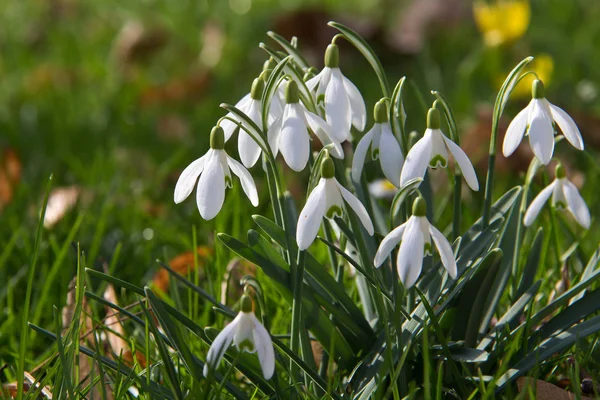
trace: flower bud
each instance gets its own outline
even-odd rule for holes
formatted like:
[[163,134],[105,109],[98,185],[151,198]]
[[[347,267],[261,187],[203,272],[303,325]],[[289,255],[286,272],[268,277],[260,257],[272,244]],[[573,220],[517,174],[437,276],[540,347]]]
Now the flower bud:
[[219,126],[216,126],[212,128],[210,136],[210,146],[212,149],[219,150],[223,150],[225,141],[224,137],[224,133],[223,129]]
[[255,100],[259,100],[263,97],[262,96],[264,90],[265,84],[264,80],[259,77],[259,78],[254,79],[253,83],[251,88],[250,97]]
[[285,88],[285,99],[288,104],[298,103],[300,98],[299,94],[299,90],[296,82],[292,80],[289,80]]
[[328,46],[325,53],[324,62],[325,66],[331,68],[338,68],[339,66],[339,49],[337,45],[332,43],[332,44],[328,45]]
[[306,72],[302,79],[305,81],[307,81],[312,78],[316,76],[318,73],[317,69],[313,67],[310,67]]
[[542,81],[538,79],[535,79],[532,84],[532,97],[535,99],[540,99],[545,98],[545,89],[544,85]]
[[426,216],[427,208],[426,202],[425,202],[424,198],[419,196],[414,200],[412,210],[412,215],[418,217],[424,217]]
[[248,295],[245,294],[241,296],[240,303],[240,307],[241,311],[245,313],[249,313],[253,311],[253,303],[252,298]]
[[264,62],[263,67],[263,71],[269,70],[273,70],[276,67],[277,63],[271,56],[269,59]]
[[325,179],[329,179],[334,177],[335,173],[335,168],[333,160],[328,156],[326,156],[322,162],[321,165],[321,177]]
[[386,101],[382,99],[375,104],[374,109],[374,119],[376,123],[383,123],[388,121],[389,120],[388,109]]
[[566,177],[566,173],[565,169],[559,161],[555,169],[555,177],[558,179],[562,179]]
[[433,129],[435,130],[440,129],[441,124],[440,123],[440,114],[438,109],[436,108],[430,108],[427,115],[427,128],[429,129]]

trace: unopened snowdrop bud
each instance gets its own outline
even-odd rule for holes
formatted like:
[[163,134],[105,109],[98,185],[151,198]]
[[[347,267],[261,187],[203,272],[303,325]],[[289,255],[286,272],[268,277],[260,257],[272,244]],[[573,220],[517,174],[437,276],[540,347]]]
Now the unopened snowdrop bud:
[[381,242],[374,259],[374,265],[379,268],[390,254],[393,249],[400,243],[397,259],[397,271],[400,279],[407,289],[414,285],[421,273],[424,255],[431,254],[432,246],[432,240],[439,253],[443,265],[452,279],[456,279],[457,269],[455,258],[450,244],[440,231],[430,224],[426,217],[427,206],[425,200],[421,197],[417,197],[413,203],[412,214],[408,221],[391,231]]
[[310,67],[306,72],[303,77],[303,81],[307,81],[316,76],[318,72],[316,68],[312,67]]
[[277,63],[271,56],[269,59],[264,62],[263,67],[263,71],[272,70],[276,67]]
[[439,110],[435,107],[429,109],[427,116],[427,128],[422,138],[414,144],[408,153],[402,171],[399,185],[404,186],[410,181],[416,178],[422,178],[425,174],[428,167],[435,168],[440,167],[445,168],[447,165],[448,155],[448,151],[452,154],[465,180],[471,189],[477,191],[479,186],[475,171],[469,159],[464,151],[441,131],[441,120]]
[[339,183],[335,177],[335,169],[333,161],[328,155],[321,163],[321,178],[318,184],[310,194],[298,220],[296,237],[299,250],[306,250],[313,242],[318,232],[323,218],[333,219],[336,216],[342,216],[345,208],[349,206],[352,211],[356,214],[369,235],[374,235],[374,227],[366,209],[360,201],[351,193]]
[[179,203],[186,199],[191,193],[194,187],[198,183],[196,202],[202,219],[209,220],[216,216],[224,204],[225,189],[232,186],[231,171],[240,178],[242,188],[255,208],[258,204],[258,194],[253,180],[247,169],[241,164],[227,155],[224,149],[225,137],[224,130],[219,126],[215,126],[212,130],[210,136],[210,149],[205,155],[191,163],[182,173],[177,182],[174,193],[174,202]]
[[524,226],[531,226],[540,213],[541,209],[550,197],[552,197],[551,206],[561,211],[565,210],[569,212],[583,228],[589,229],[591,221],[591,217],[588,208],[576,187],[566,177],[566,173],[564,167],[560,163],[556,166],[555,173],[555,180],[538,194],[531,203],[526,212],[524,218]]
[[252,99],[257,100],[261,100],[265,85],[265,84],[264,80],[259,77],[259,78],[254,79],[251,89],[250,95]]
[[324,65],[329,68],[339,68],[339,49],[337,45],[333,43],[331,43],[327,48],[325,52],[324,61]]
[[357,146],[355,152],[352,165],[352,179],[359,183],[367,153],[370,147],[371,157],[373,160],[379,159],[382,170],[386,178],[396,187],[400,187],[400,176],[404,161],[404,157],[399,144],[391,129],[388,112],[387,100],[382,99],[376,103],[374,110],[374,118],[375,122],[372,128],[362,137]]
[[257,353],[260,365],[265,379],[270,379],[274,373],[275,363],[274,349],[271,338],[268,332],[254,314],[252,307],[253,303],[251,297],[247,295],[243,295],[240,301],[241,308],[236,318],[219,333],[213,342],[208,352],[205,365],[203,371],[204,376],[208,375],[209,371],[213,370],[217,367],[225,353],[232,343],[237,347],[239,351],[245,351],[249,353]]
[[545,89],[542,80],[537,79],[532,82],[532,99],[526,108],[519,112],[509,125],[503,143],[503,153],[505,157],[510,156],[517,148],[525,135],[529,136],[530,145],[535,156],[545,165],[549,163],[553,155],[555,140],[554,136],[555,132],[554,123],[558,126],[568,141],[579,150],[584,150],[584,144],[578,128],[574,121],[565,111],[549,102],[545,97]]
[[299,93],[299,89],[296,82],[292,80],[289,80],[286,85],[285,87],[284,94],[285,100],[287,104],[292,104],[299,103],[300,97]]

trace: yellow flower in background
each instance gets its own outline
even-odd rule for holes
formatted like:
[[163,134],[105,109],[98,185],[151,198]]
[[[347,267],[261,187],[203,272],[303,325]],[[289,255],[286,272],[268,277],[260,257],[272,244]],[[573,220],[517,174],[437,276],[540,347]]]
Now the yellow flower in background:
[[[532,71],[536,73],[538,77],[546,86],[550,83],[554,67],[554,63],[552,57],[547,54],[541,54],[534,57],[534,59],[529,65],[525,72],[528,71]],[[527,98],[531,96],[531,90],[533,82],[536,78],[534,74],[529,74],[519,82],[512,92],[511,97],[516,98]],[[500,77],[498,87],[500,87],[506,77]]]
[[486,2],[480,0],[473,2],[473,9],[474,17],[477,27],[484,36],[485,45],[493,47],[516,41],[526,32],[529,25],[531,13],[530,5],[528,0],[498,0],[490,2]]

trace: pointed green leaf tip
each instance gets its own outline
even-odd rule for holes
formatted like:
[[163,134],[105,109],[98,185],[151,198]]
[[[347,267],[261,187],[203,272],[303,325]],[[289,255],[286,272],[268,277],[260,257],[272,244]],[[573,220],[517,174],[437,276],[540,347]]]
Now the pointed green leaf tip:
[[561,163],[558,163],[555,169],[555,177],[558,179],[562,179],[566,177],[566,172],[564,168]]
[[250,95],[252,99],[257,100],[261,100],[265,85],[264,80],[260,77],[255,79],[254,80],[252,84]]
[[245,313],[249,313],[253,311],[253,303],[252,298],[248,295],[243,294],[240,300],[240,310]]
[[210,146],[212,149],[219,150],[223,150],[225,141],[224,138],[224,133],[223,129],[219,126],[216,126],[212,128],[210,136]]
[[387,103],[384,99],[382,99],[376,103],[374,107],[374,119],[376,123],[383,123],[389,121]]
[[334,177],[335,173],[335,167],[332,159],[328,156],[326,156],[323,160],[321,164],[321,177],[325,179],[329,179]]
[[324,62],[325,66],[331,68],[338,68],[339,66],[339,49],[337,45],[332,43],[327,48],[325,53]]
[[426,215],[427,207],[426,202],[423,197],[418,196],[415,200],[414,199],[412,210],[412,215],[418,217],[425,217]]
[[538,79],[537,79],[533,81],[532,86],[532,97],[535,99],[540,99],[545,98],[545,89],[544,85],[542,81]]
[[299,90],[296,82],[292,80],[289,80],[285,88],[285,97],[286,103],[291,104],[300,102],[299,101]]
[[435,130],[440,129],[440,114],[438,109],[436,108],[430,108],[427,115],[427,128],[429,129],[433,129]]

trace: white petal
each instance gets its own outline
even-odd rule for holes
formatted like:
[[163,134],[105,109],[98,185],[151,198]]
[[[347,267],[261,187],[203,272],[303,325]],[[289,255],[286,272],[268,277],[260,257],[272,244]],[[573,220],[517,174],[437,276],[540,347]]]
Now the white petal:
[[337,68],[332,70],[332,76],[325,92],[325,111],[327,122],[332,126],[332,135],[337,141],[342,142],[348,138],[350,134],[351,120],[351,113],[350,102],[342,78],[341,72]]
[[553,118],[563,133],[565,137],[573,146],[579,150],[584,150],[584,144],[579,129],[574,121],[565,111],[558,107],[549,103],[548,104]]
[[541,209],[551,195],[553,191],[557,181],[555,180],[548,186],[541,191],[534,199],[529,206],[524,217],[524,226],[530,226],[537,217]]
[[271,338],[268,332],[256,317],[252,313],[252,319],[254,323],[254,341],[264,378],[268,380],[272,377],[275,367],[275,359],[274,350]]
[[286,118],[290,105],[286,105],[281,116],[275,119],[268,129],[267,135],[267,139],[272,152],[276,158],[279,150],[279,140],[281,133],[283,122]]
[[332,69],[328,67],[324,67],[322,71],[319,73],[320,77],[320,81],[318,87],[316,95],[317,95],[317,101],[319,101],[319,97],[325,95],[325,92],[330,82],[332,74]]
[[316,137],[318,138],[321,143],[325,146],[333,144],[333,147],[330,147],[330,154],[334,157],[340,159],[344,159],[344,152],[343,148],[340,143],[331,139],[325,132],[319,129],[314,132]]
[[283,123],[278,146],[288,166],[295,171],[302,171],[308,162],[310,149],[310,141],[304,119],[298,111],[299,104],[294,104],[289,107],[286,118]]
[[333,143],[333,148],[330,154],[339,159],[344,159],[344,154],[343,149],[338,140],[331,135],[332,129],[327,122],[315,114],[305,110],[302,106],[298,105],[299,109],[298,112],[302,111],[305,119],[306,123],[311,129],[324,146],[328,145]]
[[387,258],[391,252],[401,241],[409,220],[403,224],[397,227],[387,234],[381,242],[374,258],[374,267],[380,267]]
[[298,246],[300,250],[305,250],[312,244],[319,230],[325,211],[326,200],[324,195],[325,193],[325,179],[321,178],[318,185],[313,190],[310,194],[305,205],[300,214],[297,226],[296,237]]
[[226,351],[230,346],[232,342],[236,327],[239,322],[240,313],[236,318],[225,327],[216,337],[209,349],[203,371],[205,378],[208,374],[209,368],[216,369]]
[[256,207],[258,205],[259,201],[255,184],[251,175],[247,169],[241,164],[234,159],[226,155],[227,159],[227,163],[231,169],[232,172],[239,177],[243,190],[249,199],[252,205]]
[[[248,168],[252,167],[257,161],[261,153],[261,148],[249,134],[245,130],[241,129],[239,133],[238,142],[238,150],[242,163]],[[251,100],[248,107],[247,116],[262,129],[261,114],[261,108],[260,101],[255,100]]]
[[196,201],[201,216],[206,220],[210,220],[216,216],[220,210],[224,202],[226,182],[225,181],[225,173],[219,157],[221,150],[213,150],[209,159],[207,159],[204,170],[200,177],[198,184]]
[[[435,168],[440,165],[444,168],[447,167],[448,157],[446,146],[444,139],[445,136],[440,129],[430,129],[431,135],[431,150],[430,157],[429,166]],[[435,160],[435,164],[431,163]]]
[[308,90],[312,92],[319,84],[322,76],[323,76],[323,71],[325,70],[322,70],[322,71],[312,78],[311,78],[305,82],[306,87],[307,85]]
[[[224,131],[225,141],[228,141],[234,132],[238,125],[230,120],[226,119],[223,119],[220,124],[221,127]],[[247,107],[251,100],[250,93],[248,93],[234,106],[244,113],[247,111]],[[238,120],[233,114],[229,113],[225,116]]]
[[408,222],[400,246],[397,259],[397,268],[399,277],[406,289],[412,287],[417,280],[421,272],[423,262],[424,250],[424,239],[418,218],[411,218]]
[[527,126],[528,119],[530,111],[530,105],[529,105],[522,110],[521,110],[511,122],[506,132],[503,143],[503,155],[506,157],[510,156],[517,148],[522,140],[526,130]]
[[174,202],[177,204],[186,199],[192,191],[196,183],[198,177],[203,171],[205,164],[213,149],[210,149],[205,155],[191,163],[189,166],[184,169],[179,178],[175,187],[174,196]]
[[453,156],[461,171],[461,172],[470,188],[475,191],[478,191],[479,187],[477,176],[475,171],[468,157],[464,151],[455,143],[449,139],[447,137],[443,136],[445,142]]
[[448,272],[452,279],[456,279],[457,273],[457,267],[452,248],[450,244],[443,234],[435,227],[429,223],[429,232],[438,251],[439,252],[442,263]]
[[344,202],[341,194],[337,184],[337,180],[334,178],[332,179],[325,179],[325,197],[326,201],[325,208],[325,218],[333,219],[336,215],[342,217],[344,208]]
[[544,165],[548,164],[552,157],[554,148],[554,130],[552,123],[551,115],[545,110],[539,99],[533,99],[532,108],[529,120],[529,141],[534,154]]
[[336,181],[335,182],[342,196],[346,202],[358,217],[364,227],[370,235],[374,235],[374,227],[369,215],[366,209],[362,203],[350,192],[340,184]]
[[400,185],[403,186],[412,179],[417,178],[421,178],[424,176],[431,157],[431,130],[427,129],[424,135],[410,150],[407,155],[402,171],[400,181]]
[[379,153],[380,163],[384,174],[388,180],[398,187],[400,186],[400,176],[404,160],[403,154],[396,138],[392,132],[389,123],[385,123],[381,125],[381,134],[379,146]]
[[580,225],[586,229],[589,229],[590,225],[590,219],[591,219],[588,207],[577,189],[571,182],[565,179],[564,184],[564,192],[567,202],[569,209]]
[[380,129],[380,124],[374,124],[372,128],[361,138],[355,150],[352,162],[352,179],[356,182],[360,182],[360,180],[366,157],[366,155],[373,139],[374,131]]
[[366,106],[363,98],[361,94],[357,88],[349,79],[342,75],[345,88],[349,98],[351,108],[352,116],[352,124],[358,131],[363,131],[365,127],[367,114],[366,111]]

